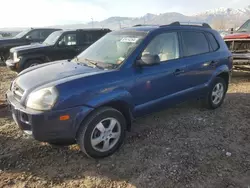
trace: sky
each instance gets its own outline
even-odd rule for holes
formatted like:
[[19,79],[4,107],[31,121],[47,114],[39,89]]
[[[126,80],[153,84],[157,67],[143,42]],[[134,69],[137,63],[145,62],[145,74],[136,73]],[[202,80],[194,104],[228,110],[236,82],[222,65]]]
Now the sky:
[[250,0],[173,0],[100,0],[0,0],[0,5],[1,9],[0,14],[0,28],[8,27],[38,27],[54,25],[69,24],[74,24],[90,22],[92,18],[95,21],[100,21],[113,16],[139,17],[149,13],[158,14],[168,12],[178,12],[187,15],[191,15],[211,9],[222,7],[231,8],[243,8],[250,5]]

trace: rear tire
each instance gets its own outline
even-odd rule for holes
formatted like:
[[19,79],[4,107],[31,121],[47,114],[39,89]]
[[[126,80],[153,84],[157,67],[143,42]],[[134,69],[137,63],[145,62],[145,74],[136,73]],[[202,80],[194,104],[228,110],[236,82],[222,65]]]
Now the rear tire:
[[213,82],[210,87],[209,92],[206,99],[205,98],[204,104],[207,109],[215,109],[221,106],[223,103],[226,95],[227,89],[228,85],[227,87],[225,80],[224,79],[220,77],[216,77],[214,81]]
[[103,158],[111,155],[117,151],[123,143],[125,138],[126,130],[126,121],[122,113],[115,109],[110,107],[103,107],[98,109],[89,116],[82,124],[77,134],[77,142],[82,150],[88,157],[95,158]]

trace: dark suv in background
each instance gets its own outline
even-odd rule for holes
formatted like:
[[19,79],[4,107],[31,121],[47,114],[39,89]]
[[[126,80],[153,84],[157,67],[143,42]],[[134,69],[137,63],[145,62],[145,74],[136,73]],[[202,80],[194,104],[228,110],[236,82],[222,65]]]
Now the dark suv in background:
[[89,46],[106,34],[112,30],[109,29],[79,29],[75,30],[63,30],[57,31],[51,34],[43,43],[39,44],[39,43],[35,44],[17,47],[10,49],[10,58],[6,61],[6,65],[13,70],[19,72],[29,67],[48,62],[54,61],[56,60],[71,59],[83,51]]
[[0,60],[5,61],[9,56],[9,50],[13,47],[31,44],[32,43],[39,43],[44,41],[51,33],[61,29],[49,28],[32,28],[25,30],[16,35],[15,37],[9,38],[0,39]]

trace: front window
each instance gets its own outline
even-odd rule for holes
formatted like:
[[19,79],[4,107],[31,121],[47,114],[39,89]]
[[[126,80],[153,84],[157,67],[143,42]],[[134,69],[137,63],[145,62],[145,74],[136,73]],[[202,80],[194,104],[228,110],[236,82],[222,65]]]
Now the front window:
[[243,32],[250,31],[250,20],[246,21],[238,30],[239,32]]
[[14,38],[21,38],[27,34],[29,31],[30,33],[30,29],[26,29],[28,30],[25,30],[17,34]]
[[175,59],[179,58],[179,47],[178,36],[176,32],[173,32],[169,33],[164,33],[157,36],[151,41],[142,53],[142,56],[149,54],[150,55],[158,56],[160,60],[160,62],[166,62],[166,61]]
[[130,54],[140,43],[145,37],[147,34],[146,32],[132,31],[117,31],[115,32],[109,33],[107,34],[88,48],[84,51],[76,58],[77,62],[81,62],[84,63],[89,62],[98,66],[105,68],[113,69],[118,67],[123,64],[125,59],[127,59]]
[[62,34],[64,32],[60,31],[55,31],[57,32],[54,32],[48,36],[44,42],[43,43],[43,44],[50,45],[54,45]]
[[59,42],[59,46],[75,46],[77,43],[76,34],[74,33],[68,33],[66,34],[61,38]]

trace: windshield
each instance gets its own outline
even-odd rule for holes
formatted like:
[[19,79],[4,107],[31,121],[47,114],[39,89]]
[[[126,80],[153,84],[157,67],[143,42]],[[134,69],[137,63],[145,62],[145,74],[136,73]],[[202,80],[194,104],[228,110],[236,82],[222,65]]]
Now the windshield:
[[114,31],[116,32],[109,33],[107,34],[88,48],[84,51],[75,59],[77,62],[81,62],[84,63],[88,62],[97,66],[110,69],[115,68],[116,68],[121,65],[124,61],[130,54],[139,44],[147,34],[146,32],[133,31],[127,32],[129,31]]
[[53,45],[57,42],[58,38],[62,35],[63,31],[56,31],[54,32],[48,36],[44,42],[43,43],[43,44],[48,45]]
[[28,30],[25,30],[17,34],[14,38],[21,38],[27,34],[30,30],[31,29],[26,29]]
[[238,30],[239,32],[243,32],[250,31],[250,20],[246,21]]

